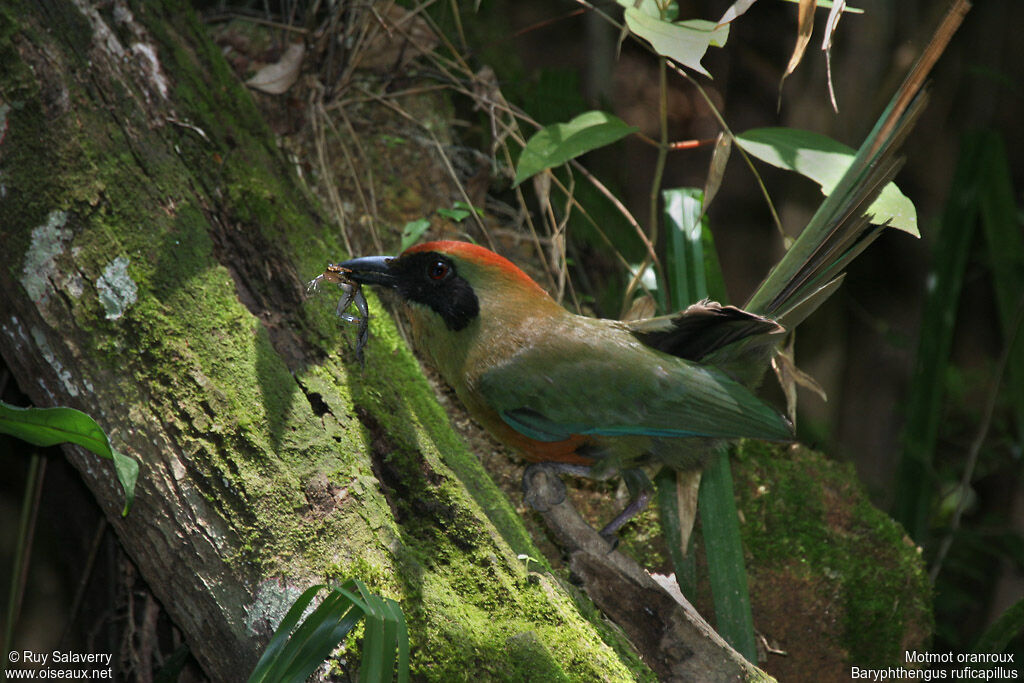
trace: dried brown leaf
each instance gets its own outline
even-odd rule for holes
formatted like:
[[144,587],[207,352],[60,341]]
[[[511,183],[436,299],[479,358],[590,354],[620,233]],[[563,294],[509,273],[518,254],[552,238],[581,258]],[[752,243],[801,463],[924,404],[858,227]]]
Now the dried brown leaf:
[[794,71],[801,61],[812,34],[814,21],[814,14],[817,4],[816,0],[799,0],[798,31],[796,43],[785,72],[780,80],[779,89],[779,102],[781,102],[781,94],[783,85],[787,77]]
[[267,65],[258,70],[255,75],[246,81],[246,85],[253,88],[269,94],[278,95],[285,93],[297,80],[300,72],[305,51],[305,46],[302,42],[290,44],[277,62]]

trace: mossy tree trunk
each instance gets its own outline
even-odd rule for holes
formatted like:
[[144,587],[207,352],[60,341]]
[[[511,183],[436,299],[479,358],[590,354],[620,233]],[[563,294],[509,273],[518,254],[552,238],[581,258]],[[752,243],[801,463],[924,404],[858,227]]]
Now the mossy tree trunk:
[[630,680],[644,669],[620,638],[600,631],[551,575],[528,572],[517,552],[539,557],[508,504],[452,432],[419,369],[386,317],[375,318],[365,368],[353,362],[328,299],[304,299],[303,283],[342,255],[338,231],[319,217],[315,202],[297,182],[253,105],[184,2],[23,1],[0,6],[0,234],[6,258],[0,271],[0,353],[36,406],[71,405],[95,417],[116,447],[142,463],[135,506],[126,518],[110,465],[75,447],[66,451],[103,508],[124,547],[181,631],[204,670],[215,680],[238,680],[252,667],[271,625],[299,589],[328,577],[360,577],[377,591],[400,600],[411,624],[414,670],[427,679],[450,680],[474,672],[482,678]]

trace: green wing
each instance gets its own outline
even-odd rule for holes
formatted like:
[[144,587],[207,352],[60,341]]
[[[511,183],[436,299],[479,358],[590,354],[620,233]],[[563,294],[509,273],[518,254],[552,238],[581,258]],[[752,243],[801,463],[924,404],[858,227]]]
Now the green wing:
[[558,441],[576,434],[599,436],[641,435],[672,438],[697,437],[791,440],[791,427],[781,415],[758,399],[754,394],[719,371],[647,348],[622,330],[612,330],[600,339],[546,340],[542,350],[527,348],[506,362],[487,371],[478,380],[475,387],[510,426],[526,436],[541,441]]

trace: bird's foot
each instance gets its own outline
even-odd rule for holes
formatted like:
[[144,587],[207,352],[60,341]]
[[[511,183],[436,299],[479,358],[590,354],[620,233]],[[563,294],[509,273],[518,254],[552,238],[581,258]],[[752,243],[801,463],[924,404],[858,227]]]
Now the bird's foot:
[[641,489],[620,513],[607,524],[598,534],[611,544],[613,548],[618,544],[618,538],[617,534],[619,530],[623,526],[648,505],[653,493],[651,489]]
[[528,466],[523,473],[523,482],[524,499],[526,503],[539,512],[546,512],[552,508],[564,502],[566,498],[566,487],[559,477],[557,466],[547,463],[536,463]]

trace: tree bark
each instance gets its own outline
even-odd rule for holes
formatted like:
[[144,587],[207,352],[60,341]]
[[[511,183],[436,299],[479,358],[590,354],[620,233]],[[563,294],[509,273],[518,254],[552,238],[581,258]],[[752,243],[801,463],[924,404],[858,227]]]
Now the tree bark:
[[325,577],[356,577],[401,602],[410,624],[414,672],[428,679],[519,677],[530,680],[632,680],[644,668],[621,635],[582,615],[574,599],[547,573],[529,572],[516,553],[540,557],[510,507],[452,431],[421,372],[387,317],[374,317],[365,368],[352,361],[330,301],[304,301],[303,283],[342,255],[340,238],[279,154],[264,122],[187,5],[179,2],[54,2],[9,2],[0,11],[0,234],[8,257],[0,273],[0,353],[36,406],[71,405],[95,417],[118,449],[141,462],[136,502],[127,518],[119,515],[123,502],[110,465],[75,447],[65,449],[115,528],[119,538],[212,680],[241,680],[252,667],[271,629],[298,590]]

